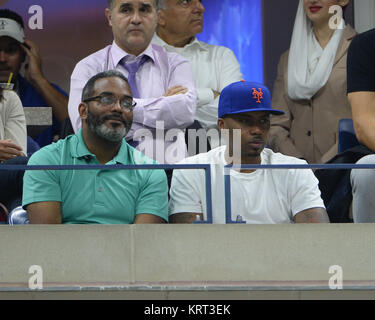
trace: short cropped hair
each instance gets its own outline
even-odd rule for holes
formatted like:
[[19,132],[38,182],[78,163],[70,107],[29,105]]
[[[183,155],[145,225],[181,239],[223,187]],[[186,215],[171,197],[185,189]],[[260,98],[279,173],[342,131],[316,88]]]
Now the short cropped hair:
[[24,30],[24,24],[23,19],[20,15],[15,12],[8,9],[0,9],[0,18],[5,18],[10,19],[16,21]]
[[107,71],[101,72],[90,78],[84,87],[82,93],[82,102],[87,99],[92,97],[94,93],[94,87],[97,80],[105,78],[110,78],[114,77],[119,78],[124,81],[129,85],[127,78],[120,72],[116,70],[109,70]]
[[[161,7],[160,3],[164,3],[162,4],[166,6],[166,1],[164,0],[154,0],[155,6],[158,11],[160,7],[161,9]],[[116,0],[106,0],[108,1],[108,5],[109,9],[111,9],[112,11],[115,1]]]

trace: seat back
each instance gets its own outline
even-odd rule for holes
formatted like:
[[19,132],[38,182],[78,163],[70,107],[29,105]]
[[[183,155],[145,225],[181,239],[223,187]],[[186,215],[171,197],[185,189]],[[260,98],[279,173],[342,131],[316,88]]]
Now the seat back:
[[40,148],[40,147],[37,142],[33,140],[30,136],[27,136],[27,153],[29,157],[35,152],[39,150]]
[[352,119],[342,119],[339,121],[338,134],[338,153],[341,153],[348,149],[360,144],[356,137],[355,133]]
[[29,221],[27,213],[22,207],[23,206],[18,206],[20,207],[17,207],[10,212],[8,218],[8,224],[11,225],[29,224]]
[[64,139],[68,136],[74,134],[74,130],[71,123],[70,118],[68,117],[61,123],[60,138],[60,139]]

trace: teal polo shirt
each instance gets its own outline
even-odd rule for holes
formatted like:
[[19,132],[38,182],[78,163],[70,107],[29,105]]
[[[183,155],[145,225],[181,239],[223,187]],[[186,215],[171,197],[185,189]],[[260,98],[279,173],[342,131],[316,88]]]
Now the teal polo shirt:
[[[151,214],[161,217],[168,222],[168,187],[166,175],[163,169],[149,170],[29,170],[25,172],[23,191],[23,207],[36,202],[54,201],[61,202],[62,223],[69,224],[133,224],[137,214]],[[69,136],[65,139],[47,146],[34,153],[30,159],[27,165],[99,165],[98,158],[87,149],[81,130],[75,135]],[[129,145],[124,139],[117,155],[105,165],[122,164],[126,165],[145,164],[155,164],[156,162],[148,158],[143,154]]]

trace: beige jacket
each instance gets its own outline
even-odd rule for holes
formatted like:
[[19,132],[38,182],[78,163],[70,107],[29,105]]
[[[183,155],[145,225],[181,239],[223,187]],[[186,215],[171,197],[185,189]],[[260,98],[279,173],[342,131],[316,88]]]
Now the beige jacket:
[[346,81],[346,73],[347,51],[350,43],[356,34],[355,30],[348,26],[344,30],[342,38],[339,45],[331,74],[326,85],[322,88],[313,96],[311,100],[291,100],[288,95],[288,88],[287,84],[288,74],[288,51],[281,56],[278,68],[278,74],[274,86],[272,101],[272,108],[284,110],[286,114],[282,116],[273,116],[271,120],[271,128],[269,138],[269,145],[274,151],[293,156],[306,159],[310,163],[324,163],[337,154],[337,135],[338,123],[341,118],[351,118],[351,111],[346,92],[347,88]]
[[0,140],[10,139],[16,144],[22,147],[22,149],[25,155],[27,154],[27,141],[26,122],[23,107],[20,99],[16,93],[10,90],[3,90],[3,98],[0,102]]

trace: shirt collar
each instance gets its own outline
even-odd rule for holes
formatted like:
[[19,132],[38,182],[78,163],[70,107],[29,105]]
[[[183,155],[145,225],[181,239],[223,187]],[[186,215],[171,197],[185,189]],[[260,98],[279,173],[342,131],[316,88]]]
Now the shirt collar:
[[[126,52],[117,45],[115,41],[113,41],[110,51],[111,51],[111,54],[113,61],[114,66],[117,67],[117,66],[124,57],[130,56],[130,54]],[[139,55],[139,57],[146,55],[151,58],[152,61],[155,62],[155,58],[151,43],[150,43],[146,50]]]
[[76,138],[76,143],[71,145],[71,153],[73,157],[78,158],[88,157],[92,158],[96,156],[90,152],[87,147],[84,141],[82,133],[82,127],[75,136]]
[[208,50],[204,44],[204,43],[200,41],[195,37],[193,38],[191,42],[186,45],[182,48],[178,48],[170,45],[168,44],[162,39],[158,36],[156,32],[155,33],[153,38],[154,43],[155,43],[165,48],[178,49],[185,49],[191,47],[198,47],[203,50],[208,51]]
[[[96,156],[89,151],[87,147],[83,138],[82,131],[82,127],[75,136],[76,136],[76,143],[72,144],[71,151],[72,156],[76,158],[96,158]],[[125,140],[123,138],[121,146],[117,154],[108,164],[126,164],[130,161],[128,161],[129,155],[129,147]]]
[[121,146],[117,154],[110,163],[111,164],[122,164],[124,165],[129,164],[129,155],[130,147],[125,140],[123,138]]

